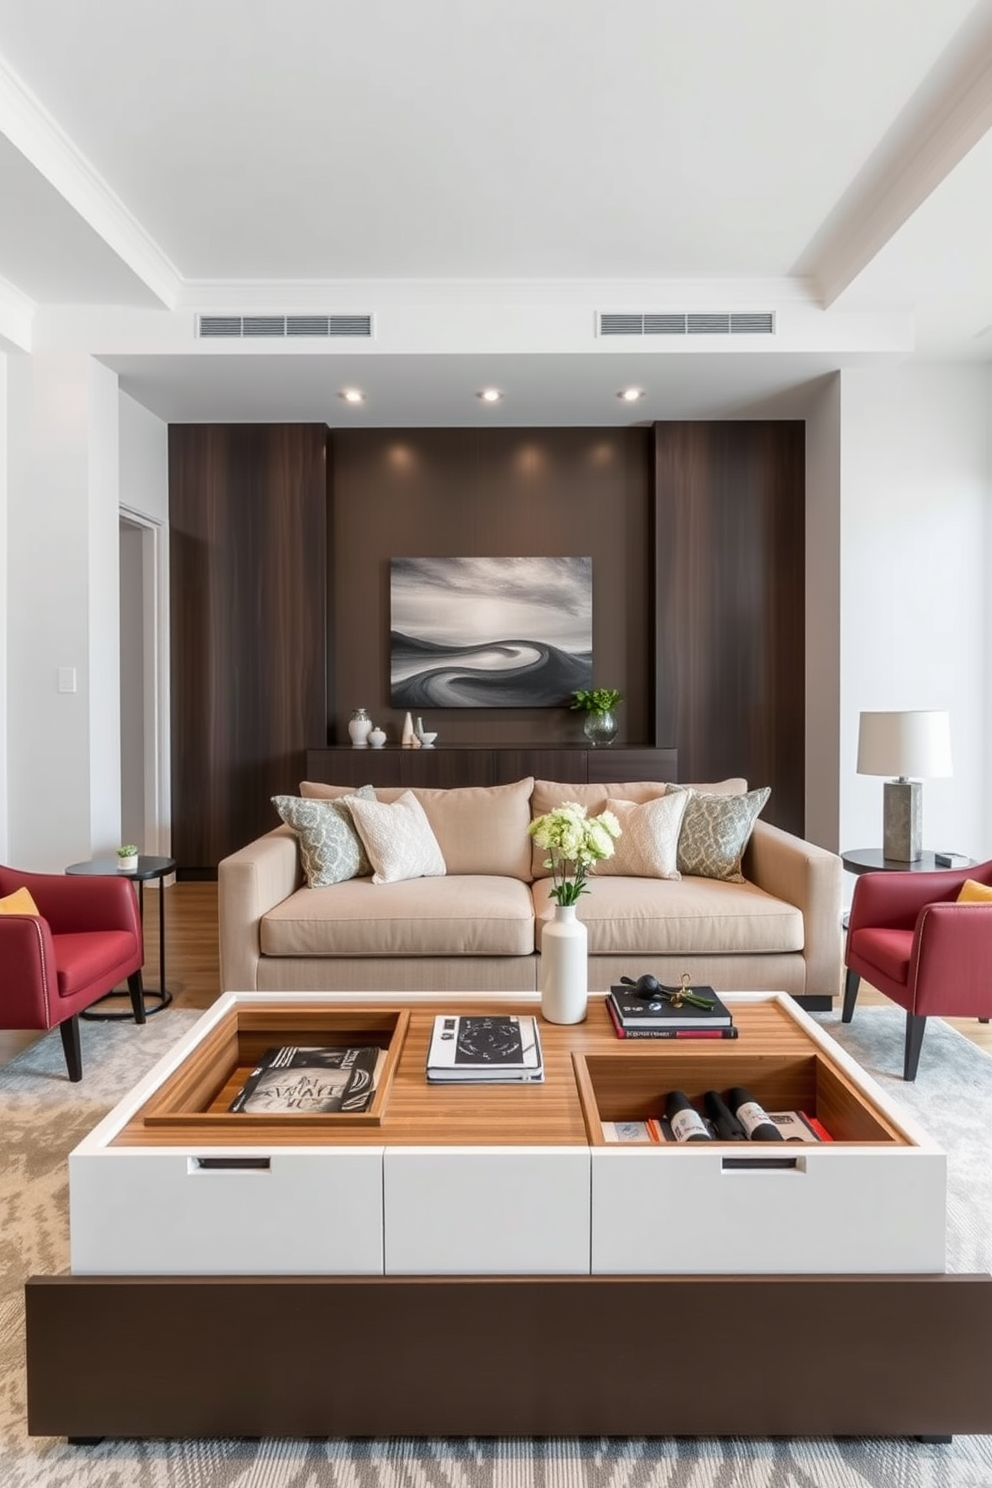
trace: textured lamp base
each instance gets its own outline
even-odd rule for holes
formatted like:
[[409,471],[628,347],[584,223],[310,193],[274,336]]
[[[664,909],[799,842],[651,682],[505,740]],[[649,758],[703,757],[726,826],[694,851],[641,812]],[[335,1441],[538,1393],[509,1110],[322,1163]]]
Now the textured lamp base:
[[901,779],[886,782],[884,786],[883,853],[885,858],[905,862],[914,862],[922,856],[922,782]]

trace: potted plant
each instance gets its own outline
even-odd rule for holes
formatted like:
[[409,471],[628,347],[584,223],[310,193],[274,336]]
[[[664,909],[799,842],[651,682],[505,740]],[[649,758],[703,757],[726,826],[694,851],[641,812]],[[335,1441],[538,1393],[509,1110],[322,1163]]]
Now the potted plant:
[[614,710],[618,704],[624,700],[623,694],[616,688],[577,689],[573,694],[572,709],[583,710],[586,714],[583,726],[585,735],[593,747],[612,744],[618,731],[618,723]]
[[118,871],[127,872],[134,872],[137,868],[139,851],[137,846],[133,844],[125,844],[118,847],[117,852],[117,863]]

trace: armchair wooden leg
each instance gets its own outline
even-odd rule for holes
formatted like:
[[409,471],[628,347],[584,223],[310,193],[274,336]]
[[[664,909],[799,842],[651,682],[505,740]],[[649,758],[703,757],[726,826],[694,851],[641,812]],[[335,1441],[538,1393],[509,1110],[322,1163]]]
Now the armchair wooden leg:
[[80,1034],[78,1016],[73,1016],[60,1024],[60,1033],[70,1082],[79,1082],[82,1078],[82,1068]]
[[848,968],[846,972],[842,1016],[842,1022],[847,1023],[852,1021],[861,978],[859,974]]
[[927,1018],[923,1016],[907,1013],[904,1070],[904,1080],[910,1082],[916,1079],[918,1067]]
[[140,969],[127,978],[134,1019],[137,1024],[144,1024],[146,1020],[142,975]]

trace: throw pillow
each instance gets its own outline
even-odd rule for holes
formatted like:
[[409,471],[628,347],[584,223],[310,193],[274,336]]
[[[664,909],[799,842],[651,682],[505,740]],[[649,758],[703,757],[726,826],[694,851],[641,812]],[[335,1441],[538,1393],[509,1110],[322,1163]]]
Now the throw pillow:
[[348,805],[373,867],[372,883],[380,884],[446,874],[446,864],[439,845],[422,806],[412,791],[407,791],[393,803],[349,798]]
[[[770,795],[770,788],[766,787],[738,795],[708,794],[692,790],[686,792],[688,798],[679,840],[677,866],[681,873],[732,882],[744,882],[741,861],[756,820]],[[679,788],[670,786],[670,793],[675,794]]]
[[294,830],[298,840],[302,867],[309,888],[323,887],[372,873],[372,868],[348,810],[348,803],[356,799],[375,799],[374,788],[368,784],[355,793],[332,800],[314,800],[282,795],[271,798],[282,820]]
[[681,876],[677,864],[679,835],[688,800],[688,792],[682,791],[640,804],[622,799],[608,798],[605,807],[617,817],[622,834],[614,841],[614,855],[594,865],[595,875],[617,875],[678,880]]
[[0,899],[0,914],[19,915],[32,915],[40,918],[40,912],[27,887],[21,887],[5,897]]
[[957,903],[992,903],[992,887],[982,884],[975,880],[967,879],[963,884],[957,897]]

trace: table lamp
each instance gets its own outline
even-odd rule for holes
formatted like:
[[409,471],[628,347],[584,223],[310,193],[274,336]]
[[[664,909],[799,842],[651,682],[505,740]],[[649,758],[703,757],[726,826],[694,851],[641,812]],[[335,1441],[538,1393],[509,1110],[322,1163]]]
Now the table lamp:
[[860,718],[857,773],[889,776],[884,788],[883,831],[883,854],[885,858],[908,863],[922,857],[922,778],[951,776],[952,770],[948,712],[940,711],[862,712]]

